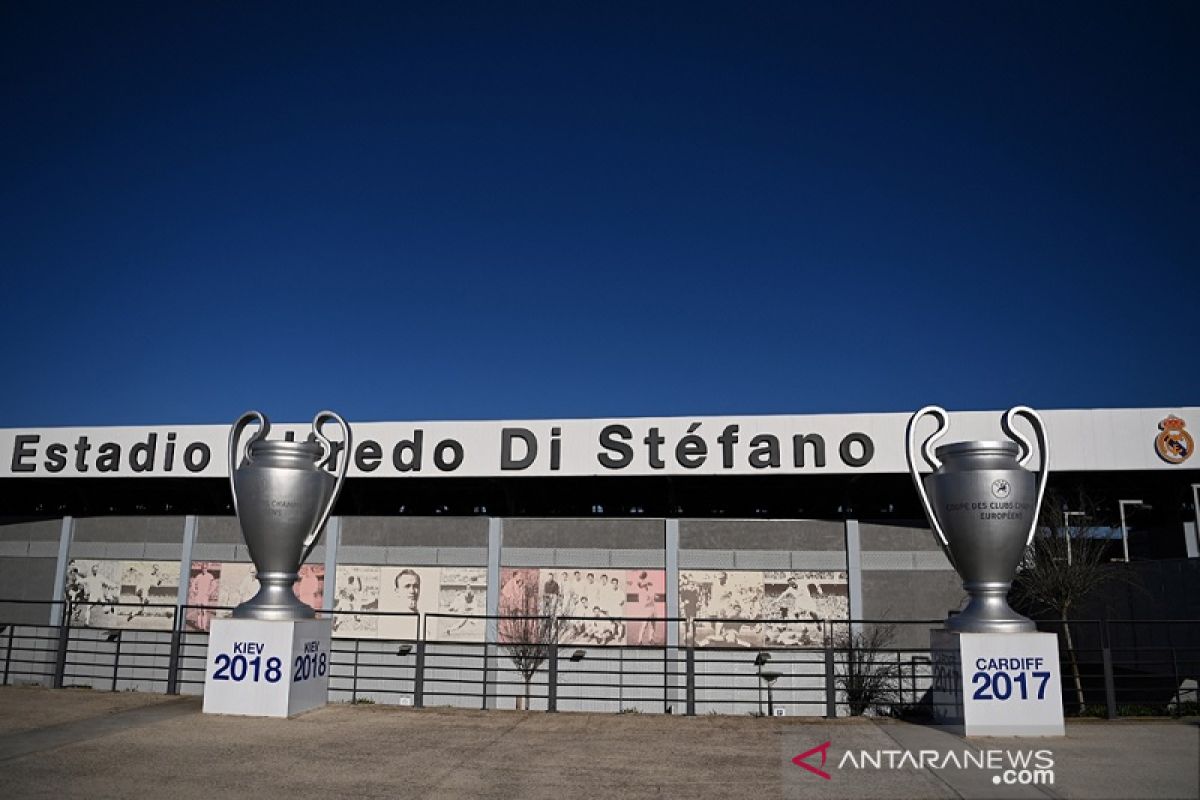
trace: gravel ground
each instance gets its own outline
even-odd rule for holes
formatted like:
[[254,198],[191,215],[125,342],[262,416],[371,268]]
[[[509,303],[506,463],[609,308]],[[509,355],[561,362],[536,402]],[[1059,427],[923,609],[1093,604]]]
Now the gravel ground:
[[98,692],[88,689],[67,689],[54,691],[36,687],[0,687],[0,736],[90,719],[131,709],[168,702],[174,699],[161,695],[131,692]]

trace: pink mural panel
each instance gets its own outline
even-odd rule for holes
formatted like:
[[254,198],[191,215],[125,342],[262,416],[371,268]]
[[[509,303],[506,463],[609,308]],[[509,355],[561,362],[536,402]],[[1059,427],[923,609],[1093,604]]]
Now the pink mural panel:
[[187,630],[208,632],[215,612],[212,608],[197,608],[197,606],[219,606],[219,595],[220,577],[222,564],[218,562],[202,561],[193,561],[191,565],[188,584],[186,620]]
[[626,643],[630,645],[651,645],[662,646],[666,640],[665,619],[666,613],[665,570],[627,570],[626,575],[626,596],[623,611],[628,620],[627,625],[628,634]]

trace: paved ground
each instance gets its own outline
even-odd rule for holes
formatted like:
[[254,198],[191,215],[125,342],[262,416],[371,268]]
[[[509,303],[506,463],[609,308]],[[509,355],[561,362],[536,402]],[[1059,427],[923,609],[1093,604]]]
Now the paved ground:
[[[0,797],[172,798],[256,797],[414,798],[469,797],[510,800],[644,797],[719,798],[1028,797],[1195,798],[1200,795],[1200,730],[1194,722],[1083,722],[1071,725],[1064,740],[963,740],[938,729],[895,722],[860,720],[828,722],[712,716],[690,718],[643,715],[558,714],[334,705],[288,721],[202,715],[198,698],[167,698],[158,695],[0,687]],[[1054,785],[1041,787],[996,785],[1001,770],[941,768],[856,769],[844,761],[848,754],[931,753],[999,751],[1003,753],[1048,749],[1054,762]],[[793,756],[827,742],[826,778],[791,763]],[[819,751],[805,761],[821,770]]]

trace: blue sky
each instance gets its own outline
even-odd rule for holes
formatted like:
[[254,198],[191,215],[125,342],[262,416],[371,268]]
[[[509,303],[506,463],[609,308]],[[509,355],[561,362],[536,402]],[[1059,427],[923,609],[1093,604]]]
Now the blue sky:
[[903,411],[934,401],[953,409],[1200,404],[1196,284],[1200,201],[1200,7],[1193,3],[617,3],[195,3],[6,3],[0,10],[0,83],[6,120],[0,128],[0,261],[5,279],[0,426],[227,422],[249,406],[282,420],[306,420],[321,406],[359,420]]

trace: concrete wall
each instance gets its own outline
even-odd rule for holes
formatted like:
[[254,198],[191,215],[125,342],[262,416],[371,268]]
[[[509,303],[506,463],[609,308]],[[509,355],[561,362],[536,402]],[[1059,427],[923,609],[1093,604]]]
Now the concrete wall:
[[844,525],[841,521],[809,520],[680,520],[680,569],[810,570],[845,570],[847,566]]
[[202,516],[197,518],[195,538],[192,551],[192,561],[250,562],[249,554],[244,544],[240,528],[235,516],[224,517]]
[[337,555],[338,563],[416,566],[485,566],[487,562],[487,519],[482,517],[363,517],[342,517],[339,549]]
[[[942,551],[933,532],[921,524],[861,522],[860,527],[863,580],[863,606],[860,618],[872,620],[943,620],[951,610],[958,610],[966,599],[960,580]],[[928,623],[896,625],[893,647],[928,647]]]
[[[62,520],[57,518],[36,520],[0,518],[0,599],[46,600],[53,599],[55,572]],[[13,603],[0,605],[0,622],[29,623],[47,623],[50,618],[48,607]]]
[[99,559],[162,560],[179,560],[182,554],[184,516],[164,516],[160,517],[85,517],[76,519],[73,539],[69,553],[71,558]]
[[663,519],[513,519],[504,521],[501,563],[509,567],[542,567],[553,566],[576,567],[661,568],[665,566],[665,536]]

